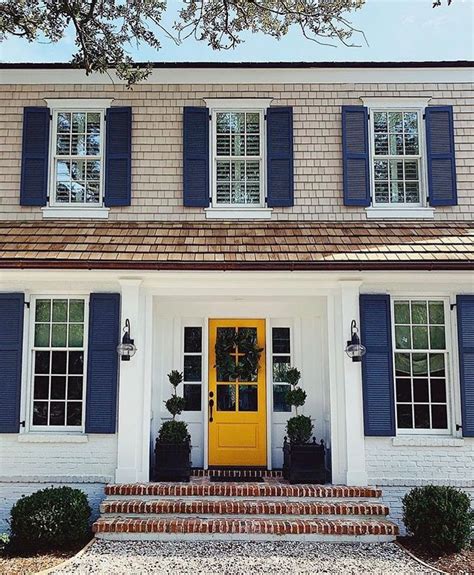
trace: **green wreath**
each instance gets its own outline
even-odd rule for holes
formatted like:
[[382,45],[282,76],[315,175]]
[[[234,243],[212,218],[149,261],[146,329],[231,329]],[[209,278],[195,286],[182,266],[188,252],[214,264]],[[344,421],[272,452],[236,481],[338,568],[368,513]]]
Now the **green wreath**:
[[[219,330],[215,346],[216,358],[216,366],[218,373],[218,377],[220,381],[253,381],[257,378],[260,356],[264,348],[258,348],[255,330],[243,328],[238,329],[231,328],[227,329]],[[240,354],[237,363],[232,353],[234,353],[237,348]]]

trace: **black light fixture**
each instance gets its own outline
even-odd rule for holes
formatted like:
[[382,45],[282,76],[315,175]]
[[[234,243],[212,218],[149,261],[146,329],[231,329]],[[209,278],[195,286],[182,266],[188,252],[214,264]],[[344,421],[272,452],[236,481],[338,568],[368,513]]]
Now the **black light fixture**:
[[121,356],[121,361],[130,361],[130,358],[134,356],[137,350],[136,346],[134,344],[134,339],[131,339],[130,334],[130,324],[129,319],[125,319],[125,326],[123,329],[124,334],[122,338],[122,343],[118,345],[116,349],[118,354]]
[[347,343],[345,350],[346,354],[351,358],[353,362],[361,362],[361,358],[366,352],[366,348],[360,342],[357,325],[355,320],[352,320],[351,325],[351,339]]

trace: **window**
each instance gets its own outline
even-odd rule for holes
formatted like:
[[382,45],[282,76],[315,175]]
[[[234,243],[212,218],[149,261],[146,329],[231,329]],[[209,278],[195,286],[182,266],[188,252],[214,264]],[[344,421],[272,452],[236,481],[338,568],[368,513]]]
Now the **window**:
[[373,189],[372,193],[373,205],[383,207],[391,206],[398,207],[402,206],[419,207],[423,205],[423,187],[422,142],[420,133],[421,119],[421,114],[419,110],[407,109],[398,110],[394,109],[372,109],[371,114],[371,128]]
[[104,116],[103,110],[56,110],[53,115],[52,179],[50,194],[50,204],[57,206],[102,206],[102,195]]
[[446,316],[445,302],[441,300],[420,300],[405,299],[394,301],[394,346],[397,428],[401,431],[437,432],[448,431],[449,425],[448,394],[447,378],[448,362]]
[[225,110],[213,112],[213,190],[213,206],[262,206],[263,200],[263,112],[259,110],[246,110],[238,111]]
[[273,412],[291,412],[291,407],[286,404],[286,394],[290,387],[286,382],[286,373],[291,364],[290,328],[286,327],[274,327],[272,330],[272,371],[273,393]]
[[203,370],[202,361],[202,327],[184,327],[184,348],[183,371],[183,394],[185,401],[185,411],[201,411],[202,407],[202,374]]
[[34,316],[32,372],[32,395],[31,428],[36,429],[64,429],[79,430],[83,427],[84,415],[85,374],[86,307],[84,298],[36,298],[34,302]]

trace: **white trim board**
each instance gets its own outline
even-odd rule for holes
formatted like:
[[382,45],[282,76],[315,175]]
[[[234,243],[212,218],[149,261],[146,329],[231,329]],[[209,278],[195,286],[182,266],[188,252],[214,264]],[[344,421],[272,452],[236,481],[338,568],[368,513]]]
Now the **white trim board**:
[[78,109],[93,110],[97,109],[104,110],[110,107],[114,99],[112,98],[98,98],[94,99],[86,98],[54,98],[56,99],[44,98],[45,101],[48,107],[57,110],[69,110],[67,109],[76,110]]
[[[141,84],[161,84],[165,85],[196,84],[284,84],[297,83],[301,84],[348,83],[354,84],[387,83],[396,85],[402,83],[472,83],[474,67],[452,67],[439,68],[426,67],[412,68],[298,68],[294,67],[265,69],[261,68],[166,68],[154,69],[148,79]],[[118,78],[114,72],[109,72],[110,76],[97,73],[86,75],[83,70],[69,69],[12,69],[0,69],[0,84],[8,85],[63,84],[77,84],[88,85],[101,84],[109,86],[127,83]]]

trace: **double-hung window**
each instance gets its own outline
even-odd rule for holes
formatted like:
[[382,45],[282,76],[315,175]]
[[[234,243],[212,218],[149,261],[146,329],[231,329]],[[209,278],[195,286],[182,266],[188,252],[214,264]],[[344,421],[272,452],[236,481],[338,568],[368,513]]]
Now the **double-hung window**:
[[393,306],[394,328],[394,357],[396,416],[398,433],[448,433],[450,424],[448,373],[448,332],[446,319],[448,315],[445,301],[438,299],[395,299]]
[[421,110],[409,109],[371,109],[371,118],[372,163],[373,183],[373,207],[389,207],[398,206],[420,207],[424,205],[424,186],[422,156],[421,125]]
[[31,378],[31,404],[30,429],[35,430],[64,430],[81,431],[84,426],[86,329],[87,323],[86,312],[87,308],[85,298],[77,297],[36,297],[34,301],[33,312]]
[[102,206],[102,200],[104,130],[104,110],[59,110],[53,112],[52,179],[51,185],[50,206]]
[[223,207],[254,206],[262,206],[264,201],[263,190],[263,135],[264,131],[263,116],[263,110],[216,110],[213,114],[213,196],[212,200],[213,206]]
[[211,218],[227,217],[232,218],[271,218],[271,209],[266,206],[266,179],[267,164],[266,157],[266,112],[270,105],[272,99],[205,99],[210,116],[210,178],[211,186],[209,207],[206,211],[206,217]]

